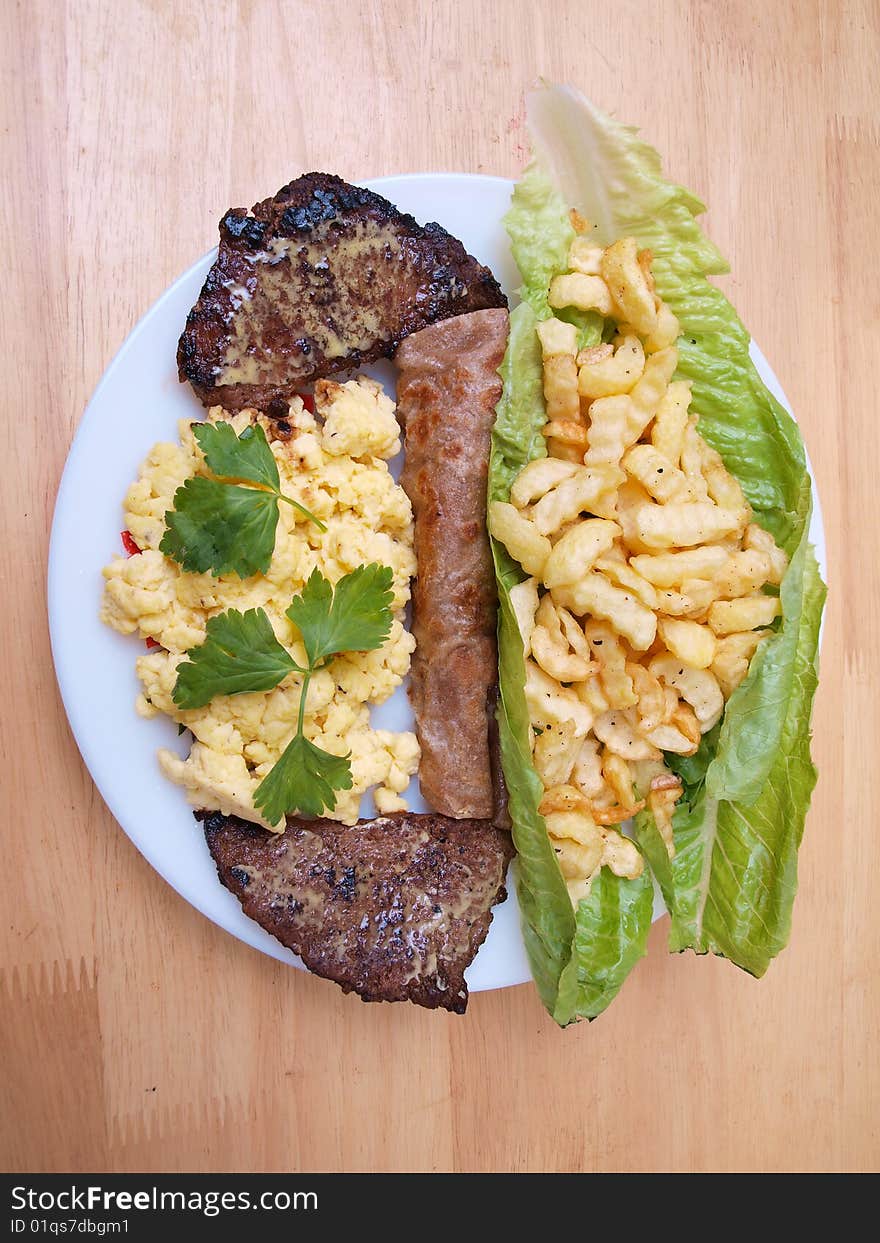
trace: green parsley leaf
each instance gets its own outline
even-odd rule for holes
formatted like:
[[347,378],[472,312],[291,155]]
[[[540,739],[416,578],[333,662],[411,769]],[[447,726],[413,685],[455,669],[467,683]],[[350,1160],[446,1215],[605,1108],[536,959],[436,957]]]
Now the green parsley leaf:
[[277,493],[280,485],[277,464],[267,441],[263,428],[259,424],[246,426],[238,437],[231,423],[219,422],[215,424],[207,423],[194,423],[191,428],[203,452],[207,466],[214,475],[226,480],[247,481],[267,487]]
[[254,804],[271,824],[277,824],[289,812],[295,810],[305,816],[319,816],[323,810],[334,810],[336,803],[336,791],[352,789],[353,780],[349,761],[350,756],[340,757],[324,752],[298,732],[254,793]]
[[177,561],[185,571],[202,573],[209,571],[215,575],[234,572],[241,578],[268,571],[273,553],[278,515],[278,497],[271,493],[197,476],[186,480],[174,495],[174,508],[165,514],[166,529],[160,544],[160,551]]
[[391,609],[393,573],[389,567],[373,563],[359,567],[339,580],[334,589],[317,569],[313,571],[300,596],[294,599],[287,611],[288,616],[300,630],[311,667],[316,668],[325,657],[348,651],[369,651],[380,647],[388,637],[392,621]]
[[279,499],[288,503],[322,531],[326,531],[326,525],[301,504],[281,492],[277,465],[262,428],[259,424],[246,426],[240,436],[236,437],[234,427],[226,422],[192,424],[194,434],[203,451],[208,468],[223,481],[245,481],[270,489]]
[[[254,804],[271,824],[277,824],[290,811],[313,817],[336,808],[336,791],[352,789],[353,780],[349,756],[339,757],[323,751],[304,736],[304,719],[308,690],[312,676],[340,652],[374,650],[387,639],[392,624],[393,574],[389,567],[372,563],[345,575],[334,587],[315,569],[299,597],[293,599],[287,614],[299,628],[308,655],[308,667],[303,670],[277,640],[266,612],[259,607],[244,613],[230,609],[208,621],[204,643],[189,650],[177,670],[173,699],[183,709],[201,708],[215,696],[273,689],[292,671],[303,673],[296,732],[287,748],[255,791]],[[199,477],[187,481],[175,498],[195,484],[196,504],[205,485],[278,501],[273,496]],[[179,511],[168,514],[169,534],[183,541],[187,533],[184,526],[191,500],[184,496]]]
[[[206,465],[219,479],[197,477],[187,480],[175,494],[173,508],[165,514],[166,529],[159,549],[189,572],[236,573],[242,578],[268,571],[275,544],[279,499],[289,504],[324,532],[328,528],[306,508],[280,491],[278,467],[261,425],[249,425],[238,437],[230,422],[192,424],[193,432],[205,456]],[[254,485],[247,488],[232,480]]]
[[205,642],[187,651],[187,660],[178,665],[173,697],[174,703],[185,710],[203,707],[215,696],[269,690],[278,685],[292,671],[303,672],[276,638],[267,614],[261,607],[243,613],[232,608],[210,619],[207,624]]

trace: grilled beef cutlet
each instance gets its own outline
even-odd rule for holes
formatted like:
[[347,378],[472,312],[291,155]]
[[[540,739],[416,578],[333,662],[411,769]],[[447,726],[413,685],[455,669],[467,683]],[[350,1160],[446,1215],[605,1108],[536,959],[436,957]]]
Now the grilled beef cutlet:
[[299,388],[319,378],[389,356],[404,337],[432,323],[478,309],[506,307],[506,298],[489,270],[467,254],[462,245],[435,223],[422,226],[378,195],[328,174],[308,173],[284,187],[273,197],[255,205],[250,215],[243,209],[232,209],[221,219],[219,252],[180,338],[177,356],[180,380],[189,380],[202,402],[234,410],[251,407],[270,412],[281,409]]
[[303,820],[289,816],[284,834],[274,835],[245,821],[216,812],[197,812],[222,883],[239,898],[245,913],[301,957],[308,969],[369,1001],[411,1001],[419,1005],[464,1013],[469,995],[463,974],[488,932],[493,904],[505,899],[504,879],[512,853],[510,836],[484,821],[455,820],[432,814],[394,813],[348,827],[327,819]]

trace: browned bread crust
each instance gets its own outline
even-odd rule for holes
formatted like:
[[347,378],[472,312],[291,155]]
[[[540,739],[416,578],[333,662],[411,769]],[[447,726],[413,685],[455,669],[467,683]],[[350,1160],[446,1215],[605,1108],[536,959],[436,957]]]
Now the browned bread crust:
[[423,227],[379,195],[327,174],[309,172],[282,188],[274,197],[255,204],[252,214],[233,208],[221,219],[219,252],[180,338],[177,357],[180,379],[189,381],[205,405],[219,404],[232,411],[250,407],[272,412],[302,387],[319,378],[390,356],[403,338],[429,324],[473,310],[507,305],[505,296],[489,270],[467,254],[462,245],[434,222]]

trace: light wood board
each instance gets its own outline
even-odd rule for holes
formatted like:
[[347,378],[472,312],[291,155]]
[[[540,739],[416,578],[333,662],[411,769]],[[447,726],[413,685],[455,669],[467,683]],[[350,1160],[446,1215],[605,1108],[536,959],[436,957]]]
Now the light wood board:
[[[880,1151],[878,815],[880,595],[876,359],[880,322],[877,269],[880,11],[876,3],[519,2],[353,2],[2,0],[2,252],[4,395],[0,553],[4,826],[0,978],[0,1168],[40,1170],[808,1170],[877,1168]],[[473,998],[466,1019],[362,1002],[254,952],[206,922],[155,875],[107,813],[77,753],[57,694],[48,641],[44,582],[53,499],[75,427],[90,393],[125,335],[167,285],[213,242],[220,213],[270,194],[297,173],[314,168],[356,177],[427,169],[516,175],[525,157],[522,94],[539,74],[580,86],[604,108],[637,125],[664,154],[668,170],[710,204],[704,224],[733,266],[723,285],[769,357],[797,411],[817,472],[829,543],[830,587],[814,745],[821,774],[803,845],[791,945],[760,984],[721,961],[665,954],[666,922],[654,927],[649,954],[602,1020],[560,1033],[546,1017],[531,986]]]

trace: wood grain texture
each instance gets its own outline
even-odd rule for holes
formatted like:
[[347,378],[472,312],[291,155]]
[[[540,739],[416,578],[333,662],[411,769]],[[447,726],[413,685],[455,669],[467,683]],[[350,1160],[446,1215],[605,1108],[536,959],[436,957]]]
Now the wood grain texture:
[[[2,427],[2,760],[6,816],[0,933],[0,1168],[19,1170],[827,1170],[876,1168],[880,1159],[878,812],[873,788],[879,754],[880,540],[874,351],[880,328],[876,259],[880,173],[876,67],[880,41],[878,4],[784,0],[773,3],[405,0],[285,2],[172,0],[3,0],[2,97],[5,412]],[[206,922],[155,875],[107,813],[78,756],[55,689],[44,608],[47,545],[54,495],[74,429],[91,391],[124,337],[165,286],[213,241],[220,212],[271,193],[298,172],[317,167],[354,177],[433,169],[516,174],[525,156],[522,95],[538,74],[579,85],[606,109],[636,124],[665,155],[668,171],[711,204],[704,223],[733,266],[723,284],[771,360],[798,414],[818,475],[828,537],[830,588],[814,743],[821,774],[805,836],[791,945],[760,984],[721,961],[665,954],[665,924],[654,927],[649,956],[601,1021],[560,1033],[528,987],[474,997],[465,1020],[403,1007],[371,1007],[257,954]]]

